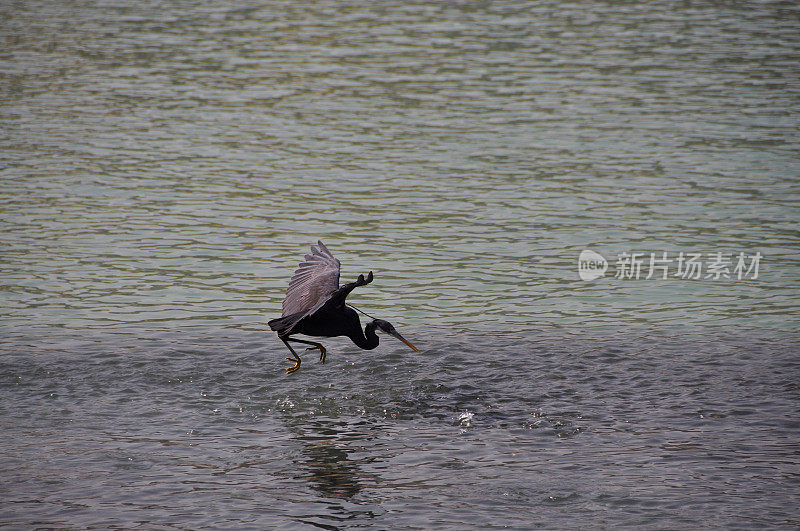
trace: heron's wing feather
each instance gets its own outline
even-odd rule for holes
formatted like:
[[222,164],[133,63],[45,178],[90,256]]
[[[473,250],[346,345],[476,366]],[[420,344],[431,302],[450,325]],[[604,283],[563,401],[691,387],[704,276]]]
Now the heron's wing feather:
[[307,310],[325,301],[334,292],[339,288],[340,264],[339,260],[334,257],[322,242],[318,241],[319,249],[311,246],[311,254],[305,255],[305,261],[301,262],[290,281],[286,296],[282,305],[282,316],[287,316]]

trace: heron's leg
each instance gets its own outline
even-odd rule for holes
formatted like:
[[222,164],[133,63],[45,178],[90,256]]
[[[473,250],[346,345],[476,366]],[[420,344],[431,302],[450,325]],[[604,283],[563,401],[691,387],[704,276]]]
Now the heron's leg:
[[287,338],[287,341],[291,341],[306,344],[313,346],[306,350],[317,349],[320,351],[320,363],[325,363],[326,353],[326,349],[321,343],[291,338]]
[[296,362],[293,367],[286,368],[286,373],[289,374],[299,369],[301,363],[301,359],[294,350],[289,344],[288,341],[291,338],[281,338],[284,343],[294,356],[294,359],[289,357],[286,358],[287,360]]

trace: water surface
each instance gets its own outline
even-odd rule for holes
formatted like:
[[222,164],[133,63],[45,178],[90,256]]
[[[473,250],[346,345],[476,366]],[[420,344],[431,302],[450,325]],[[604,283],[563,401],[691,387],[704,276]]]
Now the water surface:
[[[0,6],[0,426],[0,525],[24,527],[488,527],[581,527],[796,526],[798,495],[798,276],[799,18],[794,3],[596,5],[462,2],[437,5],[409,2],[224,5],[42,1]],[[389,340],[367,353],[342,340],[330,340],[327,365],[308,356],[299,373],[286,377],[283,345],[266,331],[298,259],[320,238],[342,262],[345,281],[373,269],[376,282],[352,293],[352,303],[393,323],[424,352],[420,356]],[[615,278],[618,255],[632,253],[762,254],[758,278]],[[577,257],[584,248],[599,252],[611,262],[607,277],[586,283],[578,279]]]

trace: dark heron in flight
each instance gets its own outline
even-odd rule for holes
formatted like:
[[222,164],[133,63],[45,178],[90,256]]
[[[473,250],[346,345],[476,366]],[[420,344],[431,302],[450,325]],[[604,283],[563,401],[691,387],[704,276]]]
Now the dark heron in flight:
[[319,249],[311,246],[311,254],[307,254],[292,277],[282,307],[282,317],[271,320],[267,323],[290,350],[294,358],[286,357],[295,365],[286,369],[288,375],[300,367],[301,359],[288,342],[293,342],[311,345],[307,350],[319,349],[321,363],[325,363],[326,349],[321,343],[290,337],[297,334],[320,337],[348,336],[359,348],[370,350],[376,348],[379,343],[376,328],[397,338],[419,353],[419,350],[397,332],[391,323],[376,318],[362,329],[358,315],[353,308],[345,304],[345,299],[354,288],[372,283],[373,273],[359,275],[356,281],[339,287],[340,263],[322,242],[318,241]]

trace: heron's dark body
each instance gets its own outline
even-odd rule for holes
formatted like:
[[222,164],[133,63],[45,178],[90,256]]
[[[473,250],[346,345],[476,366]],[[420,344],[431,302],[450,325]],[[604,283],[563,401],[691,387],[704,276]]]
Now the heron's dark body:
[[345,336],[349,338],[358,346],[363,349],[370,350],[376,348],[379,343],[378,336],[374,332],[374,326],[367,325],[366,332],[362,330],[360,320],[356,311],[343,304],[332,308],[325,306],[315,313],[302,317],[290,329],[282,328],[283,323],[290,323],[298,316],[294,314],[269,321],[269,326],[276,331],[281,339],[287,338],[294,335],[299,334],[315,337],[332,337]]

